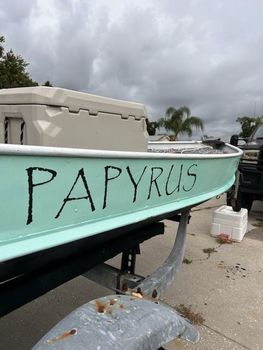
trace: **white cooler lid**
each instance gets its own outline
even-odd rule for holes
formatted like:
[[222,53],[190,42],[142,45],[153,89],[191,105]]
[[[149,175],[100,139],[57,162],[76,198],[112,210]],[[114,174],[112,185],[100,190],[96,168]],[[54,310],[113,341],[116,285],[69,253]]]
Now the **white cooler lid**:
[[138,120],[147,117],[147,113],[143,104],[108,98],[81,92],[65,89],[54,87],[46,87],[43,86],[39,87],[30,87],[20,88],[0,89],[0,105],[45,105],[63,107],[68,108],[70,112],[79,112],[79,109],[88,110],[90,114],[96,115],[100,112],[122,115],[120,116],[125,119],[131,116]]

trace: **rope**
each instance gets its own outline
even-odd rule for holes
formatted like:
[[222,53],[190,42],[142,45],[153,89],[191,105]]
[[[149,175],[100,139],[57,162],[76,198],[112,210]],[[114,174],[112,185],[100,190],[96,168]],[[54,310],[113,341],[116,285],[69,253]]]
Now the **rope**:
[[8,142],[8,134],[9,118],[7,117],[5,117],[4,122],[4,139],[6,145]]
[[26,121],[22,120],[20,128],[20,144],[23,145],[24,133],[25,122]]
[[[4,140],[5,144],[8,144],[9,142],[9,121],[10,121],[8,117],[5,117],[4,122]],[[23,145],[24,143],[24,137],[25,121],[22,119],[20,126],[20,144]]]

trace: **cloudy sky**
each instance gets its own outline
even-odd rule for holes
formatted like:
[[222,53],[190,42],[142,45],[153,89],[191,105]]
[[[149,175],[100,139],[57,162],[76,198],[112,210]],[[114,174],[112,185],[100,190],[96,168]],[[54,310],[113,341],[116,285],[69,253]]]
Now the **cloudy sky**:
[[237,116],[248,115],[253,116],[263,115],[263,0],[135,0],[131,1],[119,0],[0,0],[0,35],[4,35],[6,40],[5,49],[13,48],[14,52],[23,56],[30,65],[28,69],[33,79],[41,83],[50,80],[53,85],[116,98],[141,102],[146,105],[150,120],[163,116],[167,107],[187,105],[194,115],[202,117],[205,122],[205,133],[214,136],[239,131],[239,125],[236,121]]

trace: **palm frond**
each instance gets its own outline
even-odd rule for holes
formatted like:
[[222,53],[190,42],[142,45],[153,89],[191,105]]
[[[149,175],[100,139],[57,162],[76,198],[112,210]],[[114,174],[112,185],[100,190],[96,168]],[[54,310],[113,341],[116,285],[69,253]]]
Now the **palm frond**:
[[176,109],[173,107],[168,107],[166,110],[165,114],[166,118],[168,118],[173,117],[171,116],[175,113]]
[[194,116],[192,116],[186,119],[186,120],[189,124],[190,125],[196,128],[197,129],[201,129],[203,131],[204,127],[203,120],[201,118]]
[[183,106],[178,109],[178,110],[181,114],[183,117],[185,114],[186,118],[189,118],[191,114],[191,113],[190,109],[186,106]]
[[176,138],[179,133],[185,133],[189,136],[193,135],[192,134],[193,128],[203,130],[204,126],[203,122],[201,118],[195,116],[191,116],[191,111],[187,106],[183,106],[177,109],[173,107],[167,108],[164,118],[160,118],[157,123],[158,123],[158,128],[163,127],[168,131],[172,132]]

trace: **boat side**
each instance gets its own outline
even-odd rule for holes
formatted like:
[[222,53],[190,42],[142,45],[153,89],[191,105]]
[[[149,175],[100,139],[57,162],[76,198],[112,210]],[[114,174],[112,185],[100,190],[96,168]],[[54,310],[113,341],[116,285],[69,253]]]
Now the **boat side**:
[[0,174],[1,197],[0,258],[4,261],[105,232],[128,225],[145,221],[150,217],[155,217],[198,204],[227,190],[233,183],[241,151],[229,145],[229,153],[221,154],[164,154],[141,152],[92,151],[86,150],[14,145],[0,145],[0,165],[2,170]]

